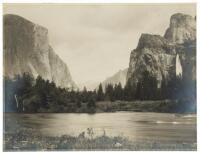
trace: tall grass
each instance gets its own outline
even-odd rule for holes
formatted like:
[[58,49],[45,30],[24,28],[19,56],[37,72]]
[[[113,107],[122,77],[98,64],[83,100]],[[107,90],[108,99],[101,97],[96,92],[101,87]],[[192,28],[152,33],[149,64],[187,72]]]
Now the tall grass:
[[39,132],[32,129],[24,129],[18,130],[14,133],[15,132],[6,132],[4,135],[4,151],[57,151],[80,150],[123,150],[144,151],[149,150],[147,151],[154,150],[174,150],[179,151],[179,150],[183,151],[188,150],[197,150],[197,145],[190,143],[178,143],[160,142],[152,140],[131,140],[127,138],[119,136],[111,137],[107,136],[105,130],[101,136],[94,136],[94,132],[92,128],[88,128],[85,133],[84,131],[77,136],[73,136],[65,135],[59,137],[55,137],[43,136]]

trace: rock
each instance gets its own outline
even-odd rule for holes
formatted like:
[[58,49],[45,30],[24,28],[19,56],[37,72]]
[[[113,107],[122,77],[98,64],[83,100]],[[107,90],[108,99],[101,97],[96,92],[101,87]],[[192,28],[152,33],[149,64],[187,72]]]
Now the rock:
[[172,14],[170,21],[170,26],[167,30],[164,36],[167,40],[175,44],[176,44],[176,53],[180,55],[180,59],[182,67],[182,71],[183,71],[182,75],[184,79],[188,81],[191,80],[196,80],[196,19],[189,15],[178,13],[173,15]]
[[173,44],[170,44],[168,40],[159,35],[146,34],[142,34],[139,40],[138,46],[137,47],[137,51],[139,51],[144,48],[154,49],[154,52],[157,53],[173,53]]
[[4,61],[4,76],[12,78],[16,75],[20,75],[26,72],[32,75],[36,78],[39,74],[43,78],[47,80],[54,81],[57,86],[64,87],[77,87],[71,77],[69,70],[67,66],[55,53],[53,49],[49,44],[48,37],[48,30],[41,26],[33,23],[17,15],[8,14],[3,16],[3,33],[4,41],[3,45],[4,55],[5,60]]
[[158,87],[160,87],[163,79],[168,79],[172,77],[172,76],[175,72],[175,59],[174,46],[171,44],[164,38],[158,35],[142,34],[139,40],[138,47],[134,50],[131,53],[130,58],[129,67],[127,75],[127,81],[130,80],[132,84],[136,85],[139,80],[144,76],[142,76],[145,71],[149,72],[150,75],[156,79],[158,83]]
[[192,16],[180,13],[179,13],[172,15],[170,21],[170,26],[167,30],[164,36],[166,39],[174,43],[180,44],[184,43],[188,41],[192,41],[196,40],[196,20]]
[[183,45],[178,45],[176,48],[177,54],[179,54],[180,61],[182,68],[182,78],[183,76],[184,80],[189,81],[195,81],[196,79],[196,41],[190,41],[192,42],[181,44]]
[[[171,16],[170,25],[165,34],[164,37],[158,35],[144,34],[141,35],[137,48],[131,52],[129,66],[127,74],[127,81],[130,81],[135,86],[139,80],[143,77],[143,72],[147,71],[150,75],[156,79],[158,84],[157,87],[159,88],[163,80],[166,82],[168,81],[178,74],[182,74],[183,78],[187,80],[196,80],[196,21],[191,16],[178,13]],[[177,62],[179,62],[179,66],[181,69],[183,71],[177,70]],[[178,60],[176,59],[178,55]]]

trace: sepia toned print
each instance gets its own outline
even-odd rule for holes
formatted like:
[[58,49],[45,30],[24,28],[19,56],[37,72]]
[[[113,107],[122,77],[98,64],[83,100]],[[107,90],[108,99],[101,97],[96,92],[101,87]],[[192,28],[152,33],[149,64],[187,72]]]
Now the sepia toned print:
[[184,4],[3,4],[3,34],[4,86],[4,151],[38,151],[101,150],[126,150],[137,151],[168,150],[180,151],[197,150],[196,97],[196,4],[192,3]]

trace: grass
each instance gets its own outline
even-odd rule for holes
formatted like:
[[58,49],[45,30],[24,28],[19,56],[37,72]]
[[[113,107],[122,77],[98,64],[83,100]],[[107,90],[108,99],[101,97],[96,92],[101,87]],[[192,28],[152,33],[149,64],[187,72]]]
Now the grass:
[[[181,102],[174,101],[170,100],[162,100],[150,101],[145,100],[147,101],[130,101],[132,102],[124,101],[117,101],[113,102],[107,101],[97,102],[96,104],[96,108],[97,108],[96,112],[109,112],[122,111],[126,111],[145,112],[152,112],[175,113],[179,112],[184,113],[187,111],[188,112],[196,112],[192,110],[189,110],[187,106],[185,108],[185,104],[181,104]],[[193,105],[189,104],[187,105],[191,106]]]
[[150,140],[130,140],[127,138],[118,136],[114,137],[108,137],[105,132],[103,135],[94,137],[92,129],[87,128],[87,136],[83,133],[77,136],[73,136],[65,135],[59,137],[55,137],[43,136],[39,132],[32,129],[23,128],[14,132],[6,132],[4,135],[4,151],[67,151],[71,151],[78,150],[76,151],[85,150],[120,150],[118,151],[125,150],[142,151],[163,150],[163,151],[167,150],[180,151],[197,150],[197,145],[190,143],[170,143],[166,141],[161,142]]

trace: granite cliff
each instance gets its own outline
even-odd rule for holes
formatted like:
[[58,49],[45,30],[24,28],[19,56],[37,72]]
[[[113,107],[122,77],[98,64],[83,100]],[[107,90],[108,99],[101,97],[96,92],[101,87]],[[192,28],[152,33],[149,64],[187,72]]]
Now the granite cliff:
[[76,86],[71,76],[68,68],[66,64],[56,54],[53,49],[50,45],[48,39],[48,30],[41,26],[33,23],[17,15],[8,14],[3,16],[3,36],[4,40],[3,44],[4,58],[4,76],[12,78],[16,75],[20,75],[26,72],[32,75],[36,78],[39,74],[43,78],[47,80],[54,81],[57,86],[71,88]]
[[196,22],[194,18],[188,15],[178,13],[171,16],[170,25],[165,34],[163,38],[163,36],[148,34],[142,34],[139,40],[138,45],[136,49],[132,50],[130,57],[129,66],[127,76],[127,81],[130,81],[135,86],[139,80],[141,80],[143,73],[146,71],[153,77],[157,80],[158,88],[160,87],[163,80],[166,82],[173,78],[175,75],[180,75],[188,80],[196,80]]
[[164,37],[165,38],[174,44],[176,50],[176,54],[180,55],[180,61],[182,68],[183,73],[182,71],[183,78],[184,78],[187,80],[196,80],[196,19],[189,15],[178,13],[173,15],[172,14],[170,21],[170,25],[165,34]]
[[180,13],[179,13],[172,15],[170,21],[170,25],[168,29],[167,29],[165,34],[164,37],[165,38],[171,42],[178,44],[183,44],[183,43],[192,41],[196,40],[196,20],[192,16]]

